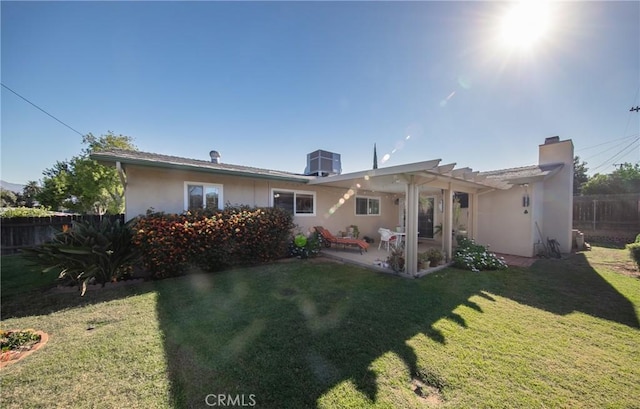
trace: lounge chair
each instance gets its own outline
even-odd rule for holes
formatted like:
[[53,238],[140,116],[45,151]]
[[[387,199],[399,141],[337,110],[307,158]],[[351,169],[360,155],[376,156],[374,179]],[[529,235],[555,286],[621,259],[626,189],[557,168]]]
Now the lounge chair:
[[335,237],[333,234],[321,226],[316,226],[315,229],[320,235],[325,242],[328,243],[328,247],[334,244],[337,245],[342,245],[344,249],[347,246],[355,246],[359,248],[361,255],[363,250],[367,252],[369,245],[366,241],[352,238]]

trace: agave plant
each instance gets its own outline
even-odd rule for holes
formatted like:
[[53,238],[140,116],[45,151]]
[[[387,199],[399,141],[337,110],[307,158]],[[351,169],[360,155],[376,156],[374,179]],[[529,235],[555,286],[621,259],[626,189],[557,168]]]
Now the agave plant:
[[104,286],[106,282],[117,281],[138,258],[137,252],[132,244],[132,232],[128,224],[123,223],[119,220],[112,221],[106,218],[97,223],[85,222],[76,222],[71,228],[56,234],[51,240],[44,244],[26,251],[27,257],[44,267],[41,272],[45,273],[61,268],[59,279],[69,279],[74,283],[81,286],[83,296],[89,283],[93,281]]

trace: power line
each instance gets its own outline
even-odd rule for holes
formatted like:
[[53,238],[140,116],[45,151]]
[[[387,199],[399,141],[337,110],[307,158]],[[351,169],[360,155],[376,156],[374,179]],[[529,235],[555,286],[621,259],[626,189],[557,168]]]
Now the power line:
[[606,153],[618,148],[626,143],[628,139],[633,138],[637,138],[640,134],[636,134],[629,137],[625,138],[620,142],[606,149],[598,151],[598,152],[589,156],[584,158],[583,160],[586,161],[593,158],[606,154]]
[[66,127],[70,129],[81,136],[84,137],[85,135],[73,128],[67,124],[41,108],[37,105],[10,88],[3,83],[0,82],[0,85],[28,103],[42,112],[55,120]]
[[631,135],[624,137],[615,139],[605,142],[590,146],[582,148],[576,150],[576,152],[580,152],[583,151],[604,145],[619,141],[633,138],[638,136],[640,134],[633,134],[635,135]]
[[[639,137],[635,139],[621,150],[592,170],[596,170],[608,164],[614,160],[621,154],[629,148],[633,146],[636,142],[640,141],[640,137]],[[624,153],[623,157],[627,154],[625,153]]]

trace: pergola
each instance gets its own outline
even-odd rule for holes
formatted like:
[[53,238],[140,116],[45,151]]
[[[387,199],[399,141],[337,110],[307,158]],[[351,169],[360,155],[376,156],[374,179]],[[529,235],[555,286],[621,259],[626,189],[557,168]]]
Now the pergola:
[[[453,227],[453,196],[455,191],[468,193],[471,206],[469,233],[472,238],[477,234],[477,207],[478,195],[497,189],[508,189],[513,185],[498,179],[488,178],[478,172],[466,167],[456,169],[456,163],[440,165],[441,158],[427,161],[319,178],[309,181],[308,185],[322,185],[357,191],[362,190],[394,194],[405,194],[406,235],[405,258],[406,273],[412,276],[417,273],[418,241],[418,225],[419,197],[421,193],[437,192],[443,194],[443,232],[451,232]],[[450,258],[452,253],[452,234],[443,234],[443,250]]]

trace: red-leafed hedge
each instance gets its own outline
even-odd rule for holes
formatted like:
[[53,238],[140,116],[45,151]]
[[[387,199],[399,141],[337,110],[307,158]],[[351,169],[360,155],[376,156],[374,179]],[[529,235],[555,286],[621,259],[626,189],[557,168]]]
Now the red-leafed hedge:
[[180,274],[187,265],[192,264],[209,271],[213,271],[236,265],[248,265],[273,260],[286,256],[288,245],[294,225],[291,214],[281,209],[273,208],[230,207],[224,210],[213,212],[188,212],[181,214],[150,213],[139,218],[134,225],[134,242],[141,253],[145,268],[159,278]]

